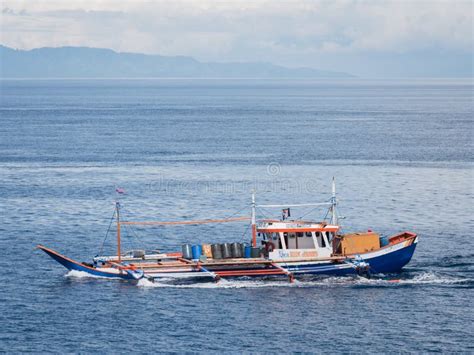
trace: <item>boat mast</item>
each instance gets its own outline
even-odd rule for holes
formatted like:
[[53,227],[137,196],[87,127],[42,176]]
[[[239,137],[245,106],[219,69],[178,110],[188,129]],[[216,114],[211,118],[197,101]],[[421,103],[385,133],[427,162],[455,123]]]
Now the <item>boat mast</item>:
[[255,191],[252,191],[252,202],[251,215],[252,235],[252,246],[255,247],[256,247],[257,244],[256,239],[256,210],[255,195]]
[[120,231],[121,233],[120,218],[120,213],[119,211],[120,205],[118,201],[116,203],[116,212],[117,232],[117,253],[118,261],[121,262],[121,236]]
[[331,206],[331,210],[332,214],[331,219],[331,224],[333,225],[337,225],[338,222],[337,219],[336,204],[337,206],[336,193],[336,188],[335,179],[333,176],[332,185],[332,189]]

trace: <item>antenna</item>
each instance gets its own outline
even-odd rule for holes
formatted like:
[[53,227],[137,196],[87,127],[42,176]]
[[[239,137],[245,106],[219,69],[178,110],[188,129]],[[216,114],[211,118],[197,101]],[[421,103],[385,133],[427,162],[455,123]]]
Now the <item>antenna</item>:
[[337,225],[338,221],[337,220],[337,216],[336,207],[337,203],[336,196],[336,190],[335,177],[333,177],[332,182],[332,189],[331,206],[331,210],[332,214],[331,219],[331,224],[333,225]]
[[252,246],[256,248],[256,209],[255,194],[255,190],[252,190],[252,203],[251,214],[252,234]]

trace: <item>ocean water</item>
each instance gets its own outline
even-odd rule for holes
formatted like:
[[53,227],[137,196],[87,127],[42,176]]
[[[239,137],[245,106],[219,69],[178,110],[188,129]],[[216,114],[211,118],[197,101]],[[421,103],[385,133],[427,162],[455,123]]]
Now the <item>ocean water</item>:
[[[473,82],[468,80],[328,81],[213,80],[24,80],[0,82],[0,267],[3,273],[0,283],[0,352],[136,352],[472,352],[474,279],[473,204]],[[328,200],[333,175],[336,179],[344,231],[373,229],[387,235],[408,229],[419,234],[419,243],[411,263],[398,275],[379,275],[372,279],[341,277],[304,279],[290,285],[284,280],[232,280],[219,283],[136,283],[92,278],[67,271],[34,247],[40,243],[81,261],[87,261],[101,250],[114,253],[114,227],[107,233],[114,206],[116,185],[127,190],[120,198],[124,216],[131,220],[178,220],[249,215],[251,189],[256,189],[258,203],[300,203]],[[248,241],[250,231],[245,223],[233,224],[139,228],[123,230],[124,250],[142,247],[175,250],[184,242]],[[292,217],[324,218],[324,209],[292,209]],[[280,211],[259,209],[260,217],[277,217]]]

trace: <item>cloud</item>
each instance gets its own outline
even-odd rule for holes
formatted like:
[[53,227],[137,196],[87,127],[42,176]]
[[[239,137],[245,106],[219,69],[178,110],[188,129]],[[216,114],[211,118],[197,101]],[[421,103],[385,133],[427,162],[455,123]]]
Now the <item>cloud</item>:
[[189,55],[202,60],[217,61],[270,61],[297,66],[306,65],[338,55],[359,55],[363,53],[407,53],[438,50],[473,54],[473,3],[469,1],[265,1],[182,1],[101,1],[85,0],[63,1],[19,1],[3,0],[1,42],[9,46],[26,49],[44,46],[61,46],[66,45],[104,47],[120,51],[133,51],[152,54],[175,55]]

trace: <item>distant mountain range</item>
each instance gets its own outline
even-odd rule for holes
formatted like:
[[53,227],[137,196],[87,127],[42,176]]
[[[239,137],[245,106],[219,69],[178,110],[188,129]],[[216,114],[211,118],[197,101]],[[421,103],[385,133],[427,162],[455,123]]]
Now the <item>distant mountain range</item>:
[[326,71],[309,68],[289,68],[269,63],[258,62],[238,63],[231,62],[227,63],[200,62],[191,57],[151,55],[132,53],[119,53],[109,49],[78,47],[41,48],[29,50],[17,50],[0,45],[0,78],[148,78],[152,77],[209,78],[337,78],[353,77],[352,75],[341,72]]

